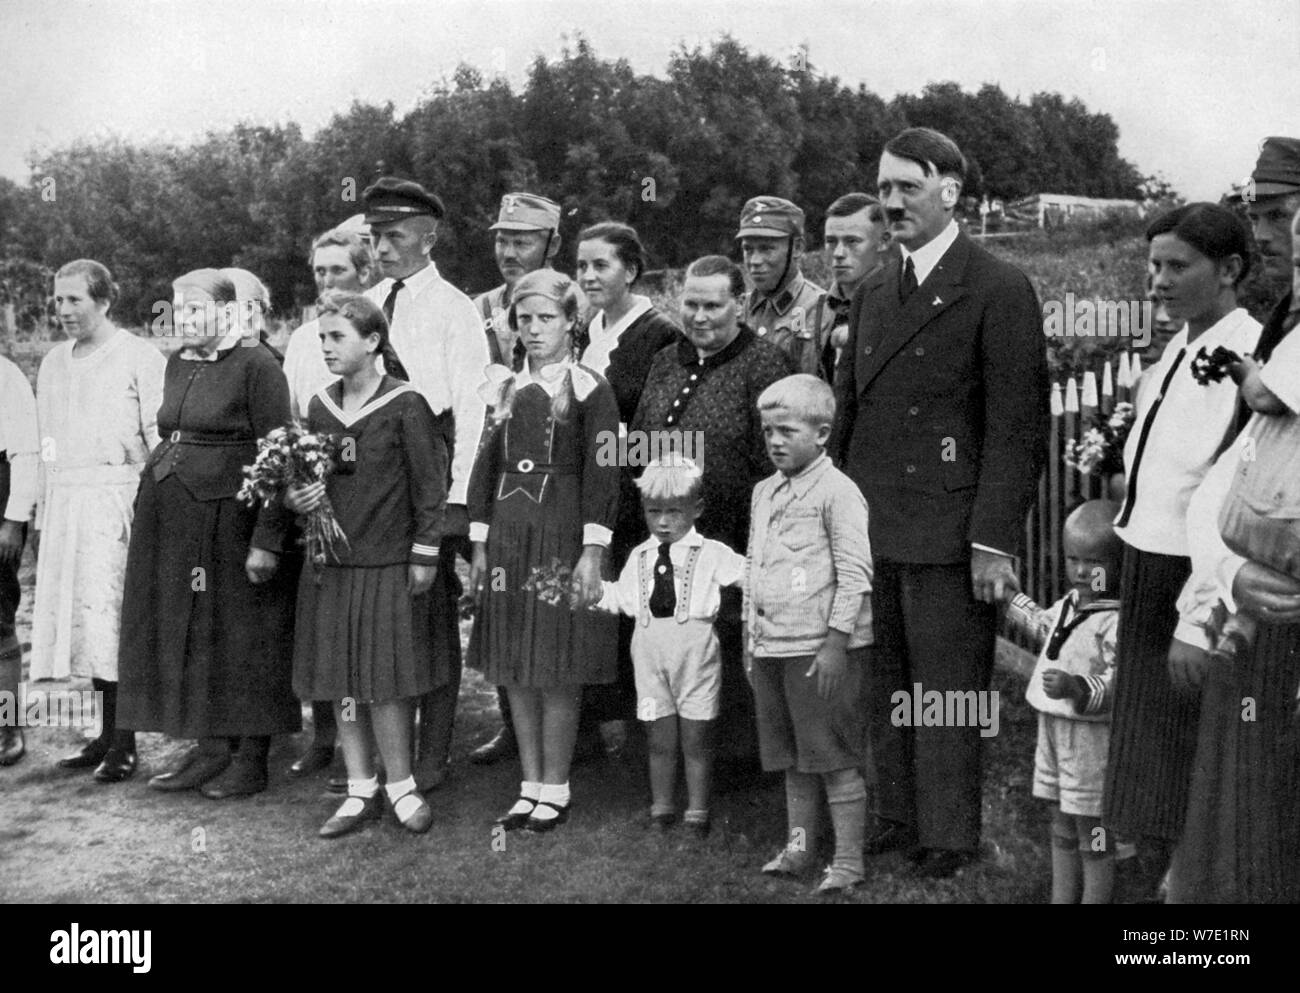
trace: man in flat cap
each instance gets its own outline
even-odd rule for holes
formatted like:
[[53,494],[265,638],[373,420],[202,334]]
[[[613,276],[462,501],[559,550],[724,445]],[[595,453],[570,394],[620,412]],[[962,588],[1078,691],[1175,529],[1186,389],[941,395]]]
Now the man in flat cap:
[[504,281],[501,285],[476,297],[474,302],[483,323],[493,362],[519,368],[524,355],[518,336],[509,327],[506,317],[512,298],[513,287],[522,276],[552,264],[559,251],[561,240],[559,232],[561,209],[559,204],[543,196],[524,192],[503,195],[496,223],[488,229],[494,234],[494,252],[498,268]]
[[742,319],[758,336],[782,349],[790,358],[796,372],[822,375],[821,358],[825,343],[822,339],[826,291],[806,279],[800,270],[800,260],[805,249],[805,216],[803,211],[790,201],[774,196],[757,196],[744,205],[736,238],[740,243],[744,267],[751,281]]
[[468,555],[467,487],[486,412],[477,390],[491,358],[476,309],[468,297],[442,279],[430,257],[445,210],[440,200],[415,182],[385,176],[363,192],[364,220],[370,227],[373,256],[383,278],[366,293],[389,317],[391,343],[410,383],[425,397],[435,414],[453,414],[451,476],[437,577],[430,595],[435,652],[448,660],[449,680],[421,698],[416,783],[421,791],[437,787],[445,777],[462,667],[457,602],[462,591],[455,570],[455,554]]

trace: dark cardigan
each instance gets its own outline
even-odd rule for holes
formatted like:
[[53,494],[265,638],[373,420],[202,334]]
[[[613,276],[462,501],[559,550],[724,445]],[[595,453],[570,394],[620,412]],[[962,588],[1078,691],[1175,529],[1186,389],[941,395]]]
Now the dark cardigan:
[[680,332],[676,324],[659,311],[652,307],[637,318],[620,335],[616,346],[610,354],[609,365],[604,374],[614,391],[619,410],[620,421],[630,423],[634,415],[652,363],[659,351],[676,340]]

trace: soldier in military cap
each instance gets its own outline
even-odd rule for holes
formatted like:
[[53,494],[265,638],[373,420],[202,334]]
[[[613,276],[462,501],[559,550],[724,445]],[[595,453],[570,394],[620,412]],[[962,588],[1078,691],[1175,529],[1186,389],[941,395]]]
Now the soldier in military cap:
[[796,372],[822,375],[823,329],[826,291],[806,279],[800,270],[800,262],[805,246],[805,216],[803,211],[790,201],[775,196],[757,196],[744,205],[736,238],[740,243],[744,265],[752,285],[745,302],[742,319],[761,338],[779,347],[790,357]]
[[448,434],[451,476],[437,577],[429,596],[436,662],[448,661],[448,681],[421,698],[416,783],[421,792],[438,786],[444,778],[461,675],[461,661],[457,602],[462,591],[455,569],[456,554],[468,557],[468,516],[465,505],[470,473],[484,422],[485,407],[476,390],[491,357],[472,301],[440,276],[430,256],[445,209],[440,199],[416,182],[385,176],[363,192],[364,221],[370,226],[373,255],[383,279],[365,293],[382,308],[390,323],[390,341],[408,381],[423,395]]
[[489,230],[494,233],[494,252],[498,268],[504,280],[503,284],[476,297],[474,303],[481,316],[493,362],[519,368],[524,353],[515,332],[510,329],[506,317],[511,303],[514,284],[527,273],[552,265],[561,245],[559,230],[561,209],[559,204],[543,196],[524,192],[503,195],[496,223]]

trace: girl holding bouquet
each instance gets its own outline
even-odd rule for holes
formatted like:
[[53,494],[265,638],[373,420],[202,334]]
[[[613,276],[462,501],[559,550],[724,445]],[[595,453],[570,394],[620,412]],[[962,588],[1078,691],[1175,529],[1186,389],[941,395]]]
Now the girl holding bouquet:
[[[303,571],[298,593],[293,687],[300,700],[333,700],[348,777],[348,797],[320,831],[321,837],[337,837],[355,830],[381,812],[381,796],[371,750],[372,728],[388,778],[384,791],[401,825],[416,833],[429,830],[433,814],[416,789],[412,771],[412,722],[415,699],[449,680],[445,658],[434,658],[427,598],[436,573],[448,482],[449,414],[437,419],[418,390],[391,374],[399,368],[388,340],[388,323],[378,306],[360,294],[330,290],[319,303],[320,336],[326,367],[342,378],[314,395],[308,406],[308,430],[338,439],[337,467],[324,481],[289,487],[284,504],[299,514],[317,513],[327,500],[346,539],[337,541]],[[388,375],[376,371],[375,354],[383,356]]]
[[270,735],[299,731],[302,716],[291,686],[293,599],[297,565],[289,515],[281,508],[251,509],[237,499],[245,465],[255,460],[258,439],[290,420],[289,391],[276,354],[259,340],[241,335],[235,284],[216,269],[200,269],[174,280],[174,327],[181,344],[166,363],[157,427],[161,437],[142,473],[128,549],[120,630],[118,728],[156,732],[199,741],[174,767],[149,782],[163,792],[198,788],[212,800],[243,796],[265,790]]
[[536,575],[559,560],[565,572],[572,565],[572,587],[588,601],[599,599],[605,553],[616,518],[620,469],[597,458],[603,442],[618,438],[619,414],[614,392],[605,379],[572,359],[572,336],[579,305],[574,282],[552,269],[541,269],[519,279],[507,318],[527,348],[526,364],[516,375],[501,366],[491,367],[490,427],[479,452],[469,485],[470,538],[474,546],[470,582],[481,605],[470,643],[470,664],[507,691],[523,770],[519,799],[497,823],[507,828],[549,831],[567,819],[570,801],[568,780],[578,721],[582,685],[611,683],[617,675],[617,618],[583,611],[574,612],[566,598],[538,597]]

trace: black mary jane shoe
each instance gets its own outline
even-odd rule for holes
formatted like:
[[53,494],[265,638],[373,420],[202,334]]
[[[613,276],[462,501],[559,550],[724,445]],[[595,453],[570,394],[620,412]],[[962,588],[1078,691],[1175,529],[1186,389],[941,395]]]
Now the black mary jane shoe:
[[553,830],[567,821],[571,805],[561,806],[544,801],[539,801],[535,806],[545,806],[557,812],[557,816],[549,819],[540,819],[533,815],[528,816],[524,825],[525,829],[531,833],[545,833]]
[[2,727],[0,731],[0,767],[12,766],[22,759],[26,752],[25,740],[22,729],[13,727]]
[[[496,819],[493,824],[503,827],[507,831],[512,831],[524,828],[529,822],[532,810],[526,813],[508,813]],[[516,802],[521,801],[531,803],[534,810],[538,802],[526,797],[520,796]]]
[[93,779],[97,782],[106,784],[120,782],[130,778],[135,774],[137,767],[137,754],[134,749],[110,748],[93,773]]
[[63,769],[94,769],[100,765],[110,751],[109,745],[100,739],[94,739],[85,743],[79,751],[57,761],[56,766]]
[[361,801],[362,807],[358,813],[350,815],[342,814],[342,806],[319,830],[318,835],[322,838],[334,838],[344,836],[360,829],[366,822],[379,819],[382,815],[383,808],[380,794],[377,792],[374,796],[367,798],[351,798]]

